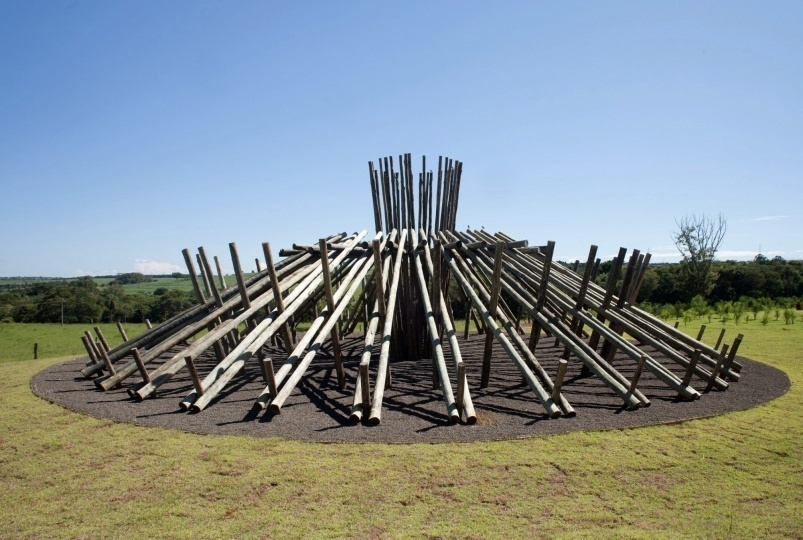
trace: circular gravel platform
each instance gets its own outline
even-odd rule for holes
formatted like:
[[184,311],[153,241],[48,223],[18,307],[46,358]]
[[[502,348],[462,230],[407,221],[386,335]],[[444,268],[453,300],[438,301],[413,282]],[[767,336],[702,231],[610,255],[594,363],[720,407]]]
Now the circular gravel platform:
[[[786,373],[764,364],[740,357],[743,367],[741,381],[731,383],[729,390],[704,392],[701,399],[690,403],[677,399],[674,393],[645,369],[639,387],[652,402],[651,407],[632,411],[624,410],[621,400],[594,376],[581,377],[579,360],[570,360],[563,392],[578,414],[573,418],[548,419],[530,388],[522,384],[521,375],[499,346],[495,344],[490,385],[485,389],[478,389],[484,334],[460,342],[478,422],[473,425],[449,424],[440,390],[432,390],[432,370],[430,360],[392,362],[393,387],[385,392],[382,422],[377,426],[350,423],[349,417],[362,337],[354,334],[343,341],[347,379],[346,393],[338,390],[334,362],[328,350],[319,355],[279,415],[252,410],[252,404],[265,386],[255,361],[250,363],[206,410],[197,414],[181,412],[177,403],[191,390],[191,382],[185,369],[161,388],[158,397],[135,403],[122,388],[106,392],[98,391],[92,381],[84,379],[78,372],[88,359],[80,358],[47,368],[32,379],[31,386],[36,395],[72,410],[99,417],[146,426],[159,426],[193,432],[331,442],[437,442],[510,439],[585,430],[615,429],[674,422],[750,408],[783,395],[791,386]],[[561,350],[545,337],[535,354],[548,373],[554,373]],[[634,374],[634,362],[620,354],[613,363],[628,379]],[[649,348],[645,351],[682,377],[684,371]],[[199,359],[198,369],[203,377],[215,362],[211,354]],[[284,356],[280,350],[264,349],[274,359],[278,368]],[[695,377],[691,385],[702,391],[706,385]],[[453,381],[452,360],[446,356]],[[138,375],[125,382],[139,382]]]

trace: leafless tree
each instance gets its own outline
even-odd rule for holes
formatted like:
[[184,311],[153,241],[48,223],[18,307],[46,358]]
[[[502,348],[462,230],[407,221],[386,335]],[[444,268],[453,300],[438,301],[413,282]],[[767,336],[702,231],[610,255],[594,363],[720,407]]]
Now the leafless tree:
[[714,281],[714,276],[711,270],[713,260],[727,230],[727,223],[724,215],[720,213],[715,219],[704,215],[687,215],[676,221],[677,230],[672,232],[672,238],[683,259],[681,264],[687,281],[687,290],[692,297],[699,294],[705,296],[709,293]]

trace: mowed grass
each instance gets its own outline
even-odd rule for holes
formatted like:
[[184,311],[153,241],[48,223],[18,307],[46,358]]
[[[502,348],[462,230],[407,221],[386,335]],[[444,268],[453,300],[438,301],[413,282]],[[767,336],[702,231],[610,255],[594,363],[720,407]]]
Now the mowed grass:
[[[0,538],[25,538],[477,538],[800,538],[803,534],[803,391],[803,324],[786,325],[772,321],[766,327],[752,321],[746,325],[726,324],[730,341],[737,330],[746,336],[739,353],[782,368],[794,383],[788,395],[750,410],[678,424],[617,431],[589,432],[512,441],[438,445],[320,444],[226,436],[204,436],[157,428],[145,428],[86,417],[45,402],[31,394],[28,381],[35,373],[61,359],[17,361],[5,357],[0,365],[0,500],[4,509],[0,523]],[[695,336],[702,320],[680,327]],[[716,340],[715,324],[711,324],[705,338]]]
[[[74,357],[86,355],[86,351],[81,341],[81,337],[85,331],[90,331],[95,337],[94,326],[99,327],[110,346],[114,347],[122,343],[123,339],[116,325],[112,323],[90,324],[69,324],[61,325],[57,323],[0,323],[0,363],[33,359],[34,349],[34,343],[38,343],[38,358],[58,357],[70,355]],[[124,323],[123,328],[130,339],[146,330],[145,323]]]

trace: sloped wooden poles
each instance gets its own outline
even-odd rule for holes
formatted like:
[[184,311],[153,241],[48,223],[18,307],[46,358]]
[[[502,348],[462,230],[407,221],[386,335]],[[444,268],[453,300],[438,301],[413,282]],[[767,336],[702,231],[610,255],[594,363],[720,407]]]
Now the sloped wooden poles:
[[[644,318],[643,312],[632,308],[628,302],[613,294],[610,287],[604,290],[592,283],[585,282],[587,294],[582,295],[582,303],[585,308],[594,310],[598,315],[594,319],[572,302],[580,300],[584,282],[578,275],[567,268],[557,265],[547,287],[548,309],[560,314],[556,319],[566,320],[566,314],[578,318],[593,330],[590,348],[595,351],[599,338],[604,337],[609,346],[608,351],[618,348],[640,364],[644,355],[644,366],[666,384],[678,391],[679,395],[687,399],[698,399],[700,394],[662,365],[640,351],[621,337],[621,332],[626,331],[644,343],[654,347],[682,366],[719,389],[727,388],[727,383],[708,372],[697,363],[691,364],[695,348],[686,344],[681,340],[676,340],[655,325],[652,317]],[[532,291],[542,291],[539,275],[544,273],[546,256],[538,250],[516,248],[511,251],[519,254],[506,259],[506,275],[514,275],[518,281],[519,293],[528,295],[521,287],[528,287]],[[622,383],[626,382],[613,370],[609,363],[595,353],[597,363]],[[633,286],[632,276],[630,286],[626,279],[620,293],[632,299],[637,293],[637,285]],[[470,231],[475,237],[492,238],[481,231]],[[486,268],[490,263],[490,255],[476,254],[486,259]],[[616,328],[604,326],[605,320],[609,320]],[[639,281],[644,270],[642,265],[639,269]],[[624,258],[624,251],[620,251],[619,261]],[[639,396],[644,404],[646,399]],[[631,257],[631,263],[637,257]],[[703,359],[702,353],[697,359]],[[565,328],[560,332],[566,334]]]
[[[351,270],[329,302],[334,308],[330,311],[328,304],[312,324],[309,330],[305,336],[316,336],[305,356],[299,361],[301,355],[309,342],[303,339],[276,374],[278,392],[275,396],[270,395],[266,401],[274,414],[280,413],[282,405],[301,379],[323,343],[333,330],[338,319],[359,287],[363,278],[373,266],[373,254],[366,254],[363,259],[356,262]],[[377,238],[381,237],[381,233],[377,233]],[[263,403],[260,396],[259,404]]]
[[[354,381],[351,419],[373,425],[381,423],[384,395],[392,383],[391,360],[419,360],[421,378],[432,379],[450,422],[476,422],[475,400],[481,399],[499,360],[492,355],[499,344],[550,419],[577,414],[566,396],[575,380],[566,378],[572,363],[580,362],[580,376],[594,376],[630,410],[651,405],[639,386],[645,371],[686,400],[700,399],[701,393],[691,385],[701,382],[709,389],[723,390],[740,378],[741,366],[735,356],[743,336],[721,347],[722,333],[714,348],[682,332],[634,306],[651,256],[622,248],[614,259],[604,287],[594,281],[600,266],[596,245],[591,247],[582,275],[577,273],[579,260],[571,267],[553,260],[555,243],[531,247],[527,241],[484,230],[456,231],[463,163],[439,156],[436,171],[427,169],[426,157],[416,171],[410,153],[369,162],[369,176],[376,236],[368,242],[366,231],[335,234],[311,244],[295,244],[278,252],[284,259],[275,263],[269,243],[263,243],[264,264],[257,258],[257,274],[245,279],[236,244],[229,244],[236,285],[227,287],[217,256],[213,266],[202,246],[194,256],[187,250],[182,251],[198,304],[130,339],[118,324],[124,343],[112,349],[98,327],[81,337],[90,362],[80,370],[103,391],[121,386],[134,374],[140,374],[126,391],[137,401],[156,394],[159,388],[186,367],[192,386],[178,406],[185,411],[202,412],[232,384],[248,363],[255,363],[265,382],[252,407],[278,414],[327,342],[331,347],[340,392],[346,392],[349,380],[339,345],[343,335],[363,324],[364,339]],[[466,335],[472,315],[479,331],[486,335],[482,358],[463,357],[456,334],[449,285],[454,280],[466,305]],[[281,341],[287,358],[265,358],[264,346]],[[525,312],[534,322],[529,339],[521,330],[520,317]],[[550,348],[556,349],[559,360],[551,365],[537,357]],[[296,337],[294,324],[311,314],[308,331]],[[619,370],[628,365],[634,374],[629,379]],[[468,380],[479,380],[478,389],[470,391]],[[545,332],[555,344],[539,343]],[[371,361],[378,356],[373,382]],[[214,367],[206,367],[214,350]],[[446,366],[448,351],[454,364]]]
[[[200,385],[195,387],[195,391],[183,399],[184,407],[191,407],[195,412],[200,412],[242,368],[247,360],[253,357],[278,329],[305,304],[305,300],[314,294],[323,280],[323,268],[337,267],[367,232],[363,231],[335,257],[331,261],[327,257],[318,264],[308,265],[308,273],[305,280],[301,282],[285,300],[287,304],[285,310],[280,313],[278,309],[271,311],[224,360],[217,365]],[[272,380],[280,385],[285,373],[281,370]],[[296,349],[304,344],[307,339],[302,339]],[[316,331],[311,327],[305,337]],[[269,379],[271,374],[266,374]]]

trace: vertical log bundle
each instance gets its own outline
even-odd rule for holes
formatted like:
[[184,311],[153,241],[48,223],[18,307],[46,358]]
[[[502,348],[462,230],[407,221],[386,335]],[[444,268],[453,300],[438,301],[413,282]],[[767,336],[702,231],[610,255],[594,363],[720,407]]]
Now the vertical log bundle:
[[[593,245],[582,269],[578,260],[569,266],[554,260],[554,241],[541,246],[483,229],[456,230],[463,163],[440,155],[436,171],[428,170],[425,157],[416,173],[410,153],[369,162],[369,179],[376,236],[367,242],[367,232],[341,233],[279,251],[281,261],[275,262],[269,243],[262,244],[266,267],[257,259],[257,274],[244,276],[235,243],[229,245],[236,284],[227,287],[218,257],[213,257],[218,279],[203,246],[194,258],[188,249],[182,251],[198,304],[130,339],[120,323],[116,323],[124,343],[112,349],[99,328],[80,336],[90,362],[80,371],[103,392],[128,383],[128,394],[137,401],[156,394],[158,388],[186,367],[192,387],[179,404],[182,410],[201,412],[223,394],[234,392],[244,369],[250,365],[265,380],[265,389],[253,398],[253,409],[278,414],[321,351],[331,349],[339,391],[353,394],[351,420],[380,424],[385,393],[391,387],[394,362],[415,361],[422,381],[433,377],[434,391],[443,401],[448,422],[476,422],[475,401],[483,396],[498,365],[510,360],[549,419],[577,414],[565,395],[577,379],[570,372],[596,378],[628,410],[651,405],[639,385],[645,372],[687,401],[701,398],[701,391],[724,390],[740,378],[741,366],[735,356],[743,335],[721,348],[722,334],[713,348],[701,341],[705,326],[694,339],[635,306],[651,255],[621,248],[613,260],[605,287],[594,282],[601,262]],[[466,340],[471,319],[486,339],[482,357],[470,357],[461,353],[452,302],[463,302]],[[361,322],[364,341],[358,363],[350,366],[339,345],[344,333],[353,332]],[[286,358],[266,358],[264,345],[281,340]],[[543,351],[555,348],[559,362],[538,361]],[[532,321],[529,340],[521,327],[523,314]],[[198,360],[214,351],[214,367]],[[505,354],[494,357],[494,347],[500,347]],[[306,319],[304,334],[295,332]]]

